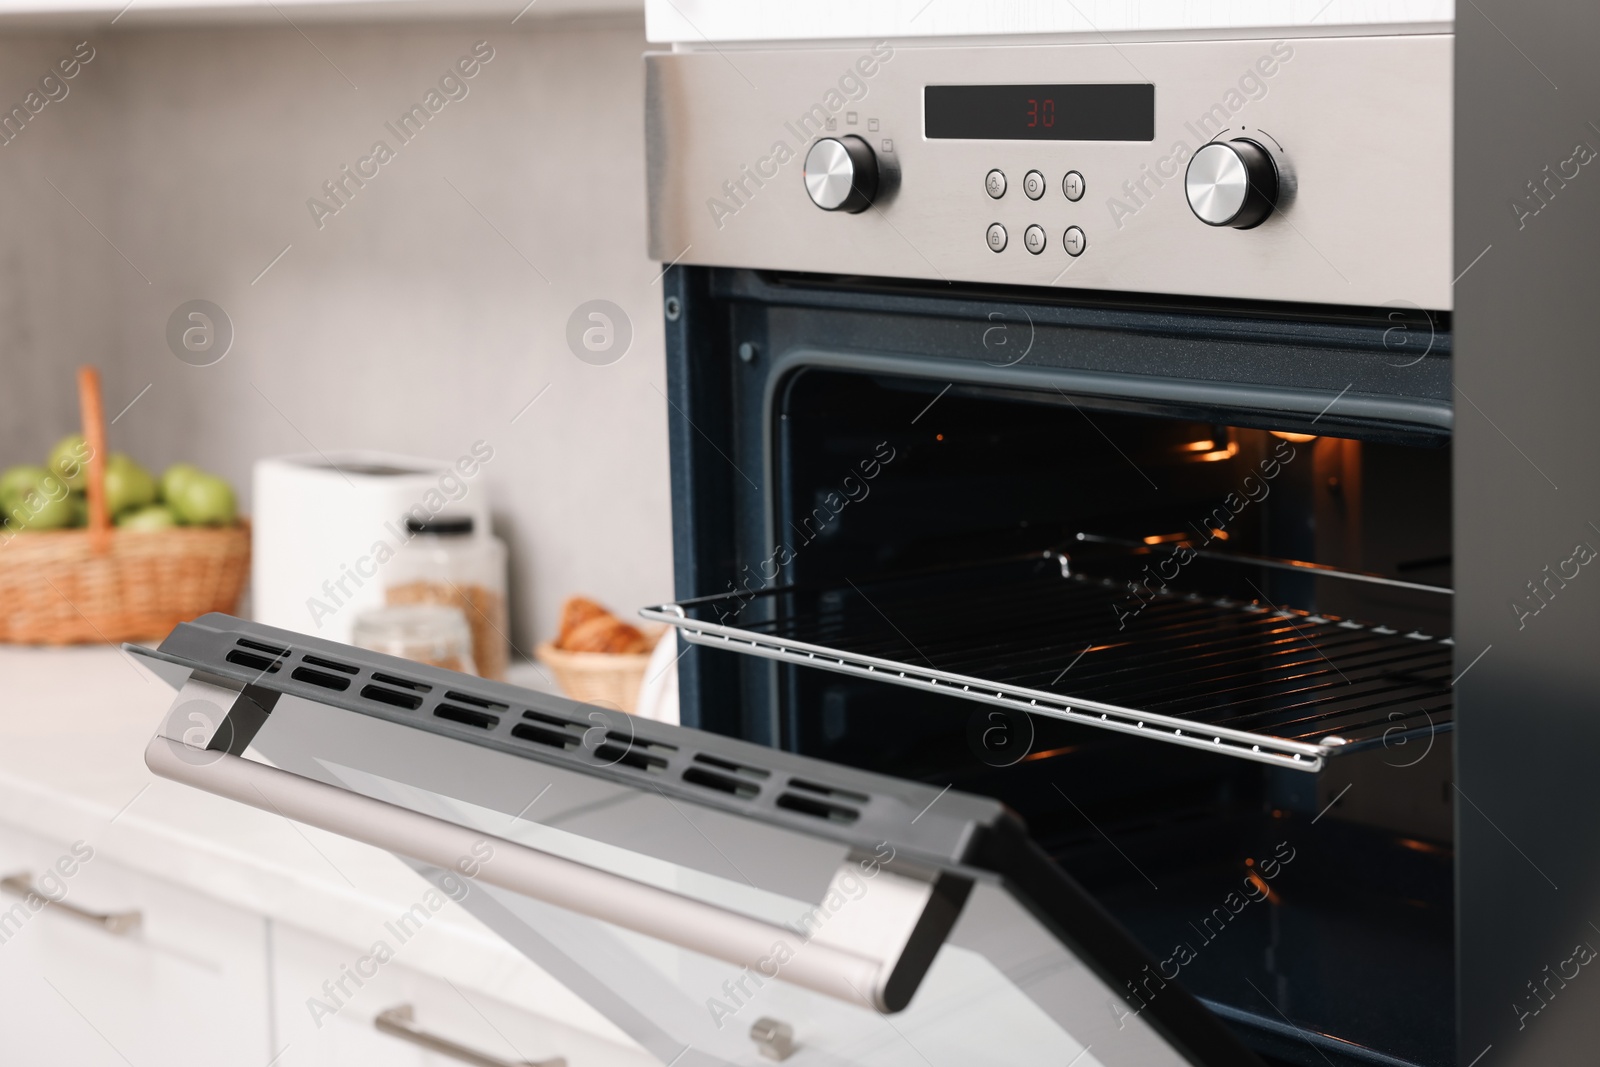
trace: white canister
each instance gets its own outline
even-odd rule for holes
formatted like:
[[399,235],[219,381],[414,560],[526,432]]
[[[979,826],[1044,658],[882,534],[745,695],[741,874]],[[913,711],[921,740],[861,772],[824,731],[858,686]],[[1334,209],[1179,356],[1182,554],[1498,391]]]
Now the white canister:
[[494,459],[493,447],[480,440],[454,462],[364,451],[263,458],[253,470],[252,598],[255,621],[348,644],[356,615],[384,604],[384,568],[410,539],[405,520],[446,515],[471,516],[478,529],[489,529],[489,503],[484,467]]

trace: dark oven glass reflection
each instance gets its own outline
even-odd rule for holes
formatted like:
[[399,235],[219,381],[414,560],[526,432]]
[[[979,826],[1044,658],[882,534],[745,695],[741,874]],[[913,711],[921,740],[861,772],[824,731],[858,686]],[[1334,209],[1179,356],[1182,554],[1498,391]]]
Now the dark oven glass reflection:
[[[787,384],[776,432],[772,528],[784,548],[768,566],[800,592],[784,601],[743,606],[740,623],[921,673],[993,680],[997,694],[1053,693],[1150,716],[1116,731],[1020,710],[1017,700],[975,702],[975,692],[778,664],[784,744],[806,754],[1000,798],[1024,816],[1034,836],[1140,938],[1159,962],[1138,997],[1176,981],[1252,1032],[1258,1049],[1291,1062],[1323,1062],[1294,1031],[1313,1030],[1410,1063],[1444,1063],[1453,1045],[1452,836],[1450,801],[1450,447],[1437,441],[1332,438],[1302,423],[1275,432],[1268,419],[1170,410],[1100,399],[811,370]],[[1331,753],[1313,774],[1288,762],[1301,742]],[[1286,744],[1277,763],[1249,750],[1252,731]],[[1136,734],[1166,730],[1168,744]]]

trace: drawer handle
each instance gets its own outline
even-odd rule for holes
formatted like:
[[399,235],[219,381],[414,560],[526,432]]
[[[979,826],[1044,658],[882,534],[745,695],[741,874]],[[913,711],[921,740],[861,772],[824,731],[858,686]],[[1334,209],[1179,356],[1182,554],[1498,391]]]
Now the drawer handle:
[[20,873],[0,879],[0,887],[12,894],[22,897],[37,896],[48,905],[68,915],[99,926],[109,933],[120,937],[138,929],[142,921],[141,913],[137,910],[105,913],[94,912],[60,900],[53,900],[33,885],[28,874]]
[[566,1059],[559,1057],[538,1061],[510,1061],[486,1055],[444,1038],[423,1031],[414,1025],[415,1011],[411,1004],[402,1004],[378,1013],[373,1026],[379,1031],[427,1050],[481,1067],[566,1067]]

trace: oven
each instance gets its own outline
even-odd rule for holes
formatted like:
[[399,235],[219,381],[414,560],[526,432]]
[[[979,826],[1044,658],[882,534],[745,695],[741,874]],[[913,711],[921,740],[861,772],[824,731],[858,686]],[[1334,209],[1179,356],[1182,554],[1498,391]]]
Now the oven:
[[666,331],[676,591],[642,614],[676,630],[682,726],[668,726],[213,615],[183,626],[146,657],[180,692],[147,757],[157,773],[391,849],[667,1063],[1222,1065],[1440,1066],[1457,1062],[1454,562],[1451,37],[1444,33],[1308,36],[687,48],[645,57],[651,244]]
[[[1002,800],[1046,851],[1247,1047],[1283,1063],[1454,1063],[1453,639],[1449,37],[1423,35],[928,49],[888,47],[663,56],[652,60],[653,254],[678,264],[666,275],[678,600],[644,613],[680,629],[685,721],[808,756]],[[1368,159],[1373,187],[1428,189],[1430,197],[1374,201],[1323,177]],[[788,164],[748,133],[766,124],[778,140],[811,134]],[[1296,856],[1270,886],[1255,872],[1279,847]],[[1403,140],[1417,150],[1371,155],[1365,146]],[[1244,877],[1266,903],[1227,895]],[[825,117],[830,88],[848,101]]]

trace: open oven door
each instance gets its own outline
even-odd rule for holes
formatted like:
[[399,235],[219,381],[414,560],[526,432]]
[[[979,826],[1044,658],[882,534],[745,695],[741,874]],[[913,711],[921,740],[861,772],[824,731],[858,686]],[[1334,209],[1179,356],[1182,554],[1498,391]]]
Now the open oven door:
[[215,615],[179,626],[156,651],[130,647],[178,690],[172,711],[146,751],[156,774],[390,850],[666,1063],[687,1067],[784,1059],[793,1064],[956,1067],[1034,1063],[1095,1067],[1252,1064],[1257,1061],[1031,841],[1015,816],[991,800],[884,777]]

